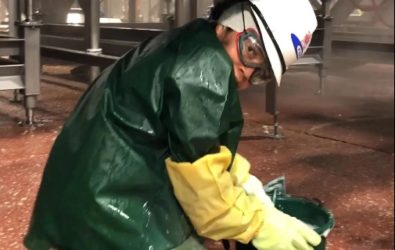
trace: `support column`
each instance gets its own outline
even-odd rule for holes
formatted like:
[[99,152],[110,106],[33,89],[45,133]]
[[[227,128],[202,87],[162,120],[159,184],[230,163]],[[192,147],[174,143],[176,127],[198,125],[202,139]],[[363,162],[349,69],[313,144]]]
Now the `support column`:
[[12,37],[18,37],[18,30],[16,25],[15,24],[16,22],[20,20],[18,16],[19,10],[19,6],[18,2],[20,1],[12,0],[8,0],[8,11],[9,15],[8,20],[9,18],[9,36]]
[[162,12],[162,17],[161,15],[162,20],[162,24],[163,22],[165,24],[167,29],[169,30],[175,27],[175,13],[171,13],[171,0],[164,0],[164,2],[161,2],[163,7]]
[[279,123],[279,115],[280,113],[277,107],[278,88],[279,88],[275,80],[266,85],[266,112],[267,112],[273,116],[273,130],[271,134],[270,132],[266,135],[270,138],[276,139],[280,139],[284,137],[280,132],[279,129],[280,128]]
[[87,52],[90,53],[94,53],[99,54],[103,51],[100,47],[100,5],[99,0],[88,0],[87,9],[85,9],[85,23],[86,39],[88,47],[87,48]]
[[33,21],[33,4],[32,0],[28,0],[25,5],[26,20],[29,21]]
[[128,13],[129,13],[128,17],[129,23],[135,23],[136,21],[136,0],[130,0],[128,1],[129,5],[129,8]]
[[328,70],[330,66],[330,60],[332,52],[332,28],[333,18],[331,15],[331,10],[330,1],[323,1],[322,3],[323,27],[324,31],[323,32],[323,46],[321,54],[322,62],[322,63],[319,67],[319,72],[320,84],[318,92],[319,95],[324,95],[325,91],[325,84]]
[[[102,50],[100,47],[100,4],[99,0],[87,0],[85,12],[85,28],[86,34],[87,52],[91,54],[101,54]],[[97,78],[100,73],[100,68],[96,66],[91,66],[90,73],[90,82],[93,82]]]
[[[18,38],[23,37],[23,34],[21,34],[21,30],[18,28],[17,24],[21,23],[20,22],[21,15],[20,14],[20,5],[19,1],[12,0],[8,0],[7,2],[8,10],[8,36],[12,38]],[[22,91],[22,90],[17,89],[19,90],[14,90],[14,97],[12,101],[16,103],[18,103],[22,100],[19,98]],[[18,59],[16,60],[23,61],[22,55],[20,54],[17,56],[12,56]]]
[[179,27],[189,22],[197,17],[197,0],[176,0],[176,8],[175,27]]
[[26,121],[27,124],[32,125],[34,121],[34,108],[36,107],[36,103],[37,97],[40,93],[40,30],[41,22],[33,20],[33,9],[32,0],[25,0],[25,6],[26,20],[20,23],[23,28],[24,26],[24,53],[25,75],[25,80],[24,78],[25,86],[24,91],[25,97]]

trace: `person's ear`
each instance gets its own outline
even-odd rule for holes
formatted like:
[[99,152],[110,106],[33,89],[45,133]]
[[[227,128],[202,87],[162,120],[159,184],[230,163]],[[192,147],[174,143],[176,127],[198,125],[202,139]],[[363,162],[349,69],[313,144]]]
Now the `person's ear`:
[[219,24],[216,27],[216,33],[219,40],[223,42],[225,41],[227,36],[231,30],[227,27],[223,25]]
[[220,24],[219,23],[216,27],[216,33],[219,40],[222,41],[224,40],[226,33],[226,31],[225,26],[224,26]]

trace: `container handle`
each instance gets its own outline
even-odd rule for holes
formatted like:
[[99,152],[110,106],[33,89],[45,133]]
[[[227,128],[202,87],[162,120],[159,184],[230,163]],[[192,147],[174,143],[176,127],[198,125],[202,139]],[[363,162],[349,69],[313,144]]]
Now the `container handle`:
[[323,207],[325,203],[323,202],[325,201],[323,201],[318,198],[313,198],[309,199],[313,201],[315,202],[316,202],[316,203],[319,207]]

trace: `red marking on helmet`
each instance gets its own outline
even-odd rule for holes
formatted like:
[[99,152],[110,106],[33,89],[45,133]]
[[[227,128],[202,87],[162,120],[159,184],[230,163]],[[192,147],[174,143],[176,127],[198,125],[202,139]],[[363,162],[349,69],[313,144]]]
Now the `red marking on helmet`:
[[301,42],[303,49],[304,51],[310,43],[312,38],[312,35],[309,31],[305,36],[303,40]]

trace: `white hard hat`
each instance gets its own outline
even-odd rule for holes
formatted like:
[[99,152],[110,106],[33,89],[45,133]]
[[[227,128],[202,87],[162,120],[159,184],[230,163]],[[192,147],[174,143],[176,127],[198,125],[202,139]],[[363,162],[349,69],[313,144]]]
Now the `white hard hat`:
[[[313,8],[308,0],[250,0],[245,3],[237,4],[225,11],[217,22],[238,32],[242,32],[246,28],[252,28],[257,29],[260,33],[266,53],[269,59],[272,69],[274,75],[278,85],[280,84],[283,73],[305,53],[311,41],[312,35],[317,26],[317,20]],[[243,4],[251,7],[253,15],[248,9],[241,12]]]

